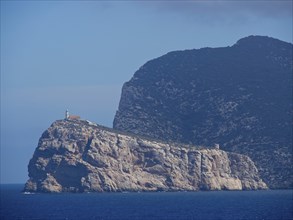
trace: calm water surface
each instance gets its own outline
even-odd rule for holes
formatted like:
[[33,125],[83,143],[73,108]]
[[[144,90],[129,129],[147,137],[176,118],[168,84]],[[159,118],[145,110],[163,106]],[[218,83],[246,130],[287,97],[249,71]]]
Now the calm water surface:
[[22,194],[21,192],[23,185],[1,185],[1,220],[8,219],[104,219],[166,219],[170,220],[175,219],[226,219],[243,219],[247,220],[252,219],[271,219],[275,220],[280,219],[293,219],[293,203],[292,190],[244,191],[227,191],[205,192],[170,192],[166,193],[162,192],[154,193],[100,193],[78,194]]

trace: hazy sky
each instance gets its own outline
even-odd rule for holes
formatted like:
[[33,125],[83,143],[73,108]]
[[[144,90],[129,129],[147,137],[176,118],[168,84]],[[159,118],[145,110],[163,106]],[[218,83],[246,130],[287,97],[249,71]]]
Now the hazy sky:
[[165,54],[170,51],[206,47],[232,46],[240,38],[250,35],[266,35],[292,43],[292,1],[273,0],[261,1],[243,1],[237,0],[219,1],[98,1],[1,1],[1,6],[1,183],[24,183],[27,179],[27,165],[32,156],[42,132],[55,120],[63,118],[66,108],[74,114],[106,126],[112,127],[112,122],[119,103],[121,88],[124,82],[128,81],[137,69],[147,61]]

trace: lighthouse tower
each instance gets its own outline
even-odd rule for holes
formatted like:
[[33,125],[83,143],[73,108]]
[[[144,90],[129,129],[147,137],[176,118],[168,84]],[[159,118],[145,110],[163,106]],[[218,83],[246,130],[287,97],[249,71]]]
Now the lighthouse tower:
[[69,113],[68,108],[65,113],[65,119],[68,119],[69,117]]

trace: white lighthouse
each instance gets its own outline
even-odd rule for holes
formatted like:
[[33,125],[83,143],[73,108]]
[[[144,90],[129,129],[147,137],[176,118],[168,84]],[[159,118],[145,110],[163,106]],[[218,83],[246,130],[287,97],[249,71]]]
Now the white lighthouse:
[[65,114],[65,119],[68,119],[69,117],[69,112],[67,108]]

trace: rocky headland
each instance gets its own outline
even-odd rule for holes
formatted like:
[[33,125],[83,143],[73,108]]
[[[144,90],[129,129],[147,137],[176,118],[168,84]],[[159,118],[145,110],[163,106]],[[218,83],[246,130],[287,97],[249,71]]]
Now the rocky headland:
[[133,191],[171,191],[222,190],[237,190],[266,189],[267,187],[258,174],[258,170],[251,159],[247,156],[228,152],[215,148],[210,149],[173,143],[166,143],[125,134],[81,120],[58,120],[51,125],[42,135],[28,167],[29,177],[24,190],[30,192],[110,192]]
[[292,44],[268,37],[258,36],[250,36],[239,40],[234,46],[218,48],[205,48],[171,52],[158,58],[149,61],[136,71],[132,79],[124,84],[118,110],[112,127],[116,129],[154,138],[188,144],[210,146],[218,143],[223,150],[244,154],[250,157],[256,165],[262,178],[270,188],[293,188],[292,149],[292,72]]

